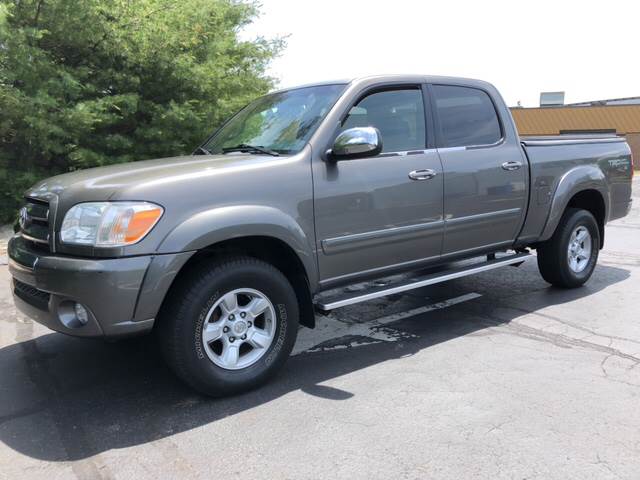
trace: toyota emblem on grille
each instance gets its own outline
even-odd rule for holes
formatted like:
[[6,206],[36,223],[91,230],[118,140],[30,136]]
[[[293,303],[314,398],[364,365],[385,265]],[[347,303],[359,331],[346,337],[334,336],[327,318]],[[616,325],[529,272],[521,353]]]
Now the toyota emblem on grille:
[[30,218],[28,214],[27,207],[22,207],[19,213],[19,225],[22,230],[23,230],[28,227],[30,222]]

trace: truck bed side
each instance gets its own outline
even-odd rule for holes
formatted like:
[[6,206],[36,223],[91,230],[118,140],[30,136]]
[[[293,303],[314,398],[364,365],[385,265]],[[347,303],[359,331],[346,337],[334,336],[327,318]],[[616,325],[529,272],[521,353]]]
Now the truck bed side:
[[593,198],[601,197],[603,213],[600,223],[602,228],[606,222],[625,215],[630,207],[633,169],[630,149],[624,139],[619,137],[597,135],[599,136],[570,136],[522,137],[521,142],[529,162],[530,174],[530,197],[529,208],[526,219],[517,243],[523,245],[546,240],[552,235],[565,209],[574,196],[583,191],[589,191]]

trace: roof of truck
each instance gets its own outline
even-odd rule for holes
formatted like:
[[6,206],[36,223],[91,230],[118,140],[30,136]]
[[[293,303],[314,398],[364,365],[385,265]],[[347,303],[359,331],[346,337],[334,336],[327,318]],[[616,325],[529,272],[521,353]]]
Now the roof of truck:
[[315,82],[306,84],[292,86],[275,90],[272,93],[302,88],[341,84],[348,84],[356,82],[369,82],[373,81],[386,82],[395,82],[399,81],[414,82],[443,83],[463,83],[467,85],[473,85],[482,86],[491,85],[487,82],[482,80],[462,77],[439,76],[412,74],[381,74],[377,75],[371,75]]

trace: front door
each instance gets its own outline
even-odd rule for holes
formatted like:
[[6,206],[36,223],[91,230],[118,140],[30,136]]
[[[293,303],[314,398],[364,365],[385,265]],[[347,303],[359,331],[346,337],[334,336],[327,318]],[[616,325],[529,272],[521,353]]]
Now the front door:
[[[343,282],[439,258],[443,231],[443,180],[441,163],[435,148],[428,149],[425,109],[422,86],[371,90],[352,106],[335,134],[352,127],[373,126],[380,130],[383,146],[382,153],[374,157],[330,163],[319,161],[314,163],[314,206],[319,268],[322,285]],[[431,170],[428,176],[412,173],[420,170]]]
[[496,108],[489,94],[482,89],[451,85],[431,85],[430,89],[432,93],[438,148],[444,171],[444,207],[445,229],[442,256],[509,246],[515,239],[525,213],[526,203],[527,164],[518,142],[513,138],[506,138],[505,130],[499,119]]

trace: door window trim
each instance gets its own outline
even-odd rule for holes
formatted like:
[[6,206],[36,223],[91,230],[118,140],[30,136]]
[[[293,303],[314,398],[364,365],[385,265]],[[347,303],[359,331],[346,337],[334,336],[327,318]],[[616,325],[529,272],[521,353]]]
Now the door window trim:
[[[426,86],[430,99],[431,111],[434,121],[434,131],[436,140],[435,145],[439,152],[445,151],[466,150],[472,150],[498,147],[505,143],[506,137],[504,125],[501,116],[491,95],[486,89],[480,87],[456,84],[452,83],[427,83]],[[459,146],[448,147],[444,146],[444,140],[439,117],[435,100],[434,86],[438,86],[455,87],[472,89],[481,91],[487,95],[492,105],[498,121],[501,137],[495,142],[488,144],[483,144]]]
[[381,158],[395,156],[403,156],[427,153],[427,152],[436,148],[435,132],[431,107],[431,102],[425,89],[426,84],[422,83],[410,83],[401,82],[397,83],[387,83],[371,85],[362,90],[342,113],[331,137],[329,144],[324,150],[330,149],[339,134],[343,124],[348,116],[350,111],[361,101],[366,97],[373,94],[389,91],[408,90],[416,90],[420,92],[423,100],[423,108],[425,131],[425,145],[423,149],[415,149],[407,151],[402,151],[382,152],[376,156],[364,158],[364,160],[369,159]]

